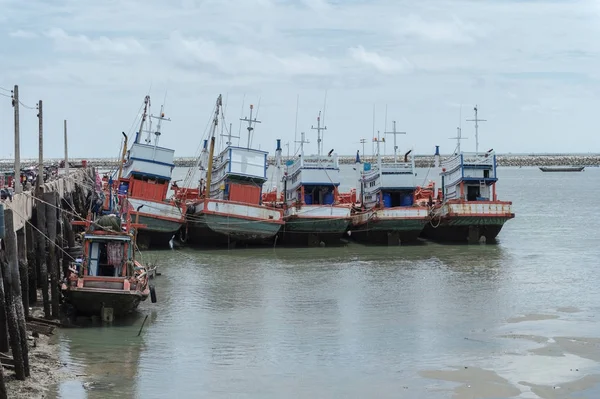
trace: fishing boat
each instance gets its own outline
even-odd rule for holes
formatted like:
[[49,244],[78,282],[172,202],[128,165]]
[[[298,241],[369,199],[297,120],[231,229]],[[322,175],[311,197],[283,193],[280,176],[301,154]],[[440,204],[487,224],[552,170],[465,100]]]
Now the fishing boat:
[[281,235],[283,242],[289,244],[297,244],[313,246],[323,244],[339,244],[343,235],[350,225],[351,207],[340,203],[338,190],[340,183],[340,172],[338,156],[333,149],[326,155],[322,155],[322,144],[321,132],[327,128],[321,125],[320,112],[317,121],[317,127],[311,127],[318,133],[318,155],[304,156],[304,144],[309,143],[305,138],[304,132],[301,133],[300,154],[297,159],[287,161],[283,178],[284,208],[284,217],[285,223]]
[[82,245],[83,253],[82,262],[71,264],[68,274],[61,286],[66,302],[72,306],[78,315],[101,315],[103,319],[109,321],[115,316],[119,316],[132,312],[150,295],[152,302],[156,301],[154,287],[149,284],[148,269],[137,261],[135,255],[135,229],[144,225],[131,222],[131,211],[124,215],[125,223],[119,215],[104,215],[93,221],[90,215],[86,221],[76,221],[72,224],[85,226]]
[[[178,191],[178,195],[188,200],[186,219],[187,219],[187,232],[185,240],[192,245],[225,245],[232,247],[241,244],[253,244],[272,243],[284,223],[282,210],[269,208],[262,205],[262,188],[267,179],[267,152],[251,148],[251,141],[254,128],[252,124],[261,122],[252,117],[253,108],[250,104],[250,117],[240,119],[247,122],[248,139],[246,147],[232,146],[230,126],[226,147],[214,158],[215,140],[223,97],[218,96],[210,136],[208,155],[201,158],[200,163],[206,177],[201,173],[200,186],[196,192],[200,198],[190,200],[189,191],[184,188]],[[202,159],[207,161],[207,167],[202,166]]]
[[[403,161],[398,161],[396,140],[396,135],[401,133],[396,131],[394,121],[394,130],[390,133],[394,134],[394,162],[383,162],[379,149],[379,144],[385,139],[373,138],[377,145],[377,164],[364,163],[359,180],[362,209],[354,212],[352,216],[351,237],[357,241],[374,244],[397,245],[401,243],[413,242],[417,240],[429,218],[429,212],[428,201],[415,203],[415,195],[419,201],[422,197],[421,187],[417,186],[414,160],[414,156],[408,157],[411,151],[406,152]],[[360,161],[357,153],[357,163]]]
[[491,149],[483,153],[478,151],[478,124],[477,107],[475,108],[476,144],[476,153],[461,152],[460,147],[461,133],[459,127],[457,138],[457,152],[441,162],[441,180],[442,198],[434,206],[431,212],[431,221],[424,228],[423,235],[428,238],[441,241],[477,243],[485,236],[486,243],[493,243],[506,222],[515,217],[512,208],[512,202],[498,200],[496,192],[497,173],[496,153]]
[[583,171],[585,167],[583,166],[553,166],[549,167],[540,167],[539,169],[543,172],[579,172]]
[[[131,147],[127,150],[127,136],[123,133],[125,137],[121,164],[116,175],[111,178],[118,186],[119,194],[126,194],[133,209],[132,215],[139,218],[141,224],[146,226],[139,229],[138,244],[140,248],[167,246],[169,242],[185,223],[185,204],[177,202],[172,198],[168,198],[169,187],[174,166],[174,150],[157,145],[161,134],[161,126],[163,121],[171,121],[165,117],[163,105],[159,116],[148,115],[150,104],[150,97],[146,96],[144,100],[144,109],[141,119],[139,130]],[[156,130],[152,130],[152,119],[158,120]],[[147,133],[145,140],[141,141],[143,133]]]

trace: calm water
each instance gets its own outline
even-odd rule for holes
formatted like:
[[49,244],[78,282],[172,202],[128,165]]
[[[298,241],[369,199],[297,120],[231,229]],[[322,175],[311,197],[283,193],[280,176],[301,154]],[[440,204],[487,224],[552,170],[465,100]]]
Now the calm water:
[[[159,263],[162,275],[155,280],[159,303],[143,302],[136,316],[115,327],[62,330],[59,336],[62,360],[79,378],[62,383],[51,396],[63,398],[274,398],[290,397],[311,398],[396,398],[505,397],[493,390],[486,396],[481,393],[460,377],[425,377],[424,370],[445,370],[451,367],[492,370],[500,379],[493,383],[515,386],[521,398],[554,397],[536,395],[530,384],[562,386],[551,393],[566,392],[567,383],[600,371],[600,363],[593,350],[543,350],[544,345],[556,345],[557,337],[600,337],[600,295],[598,272],[600,214],[598,210],[600,168],[589,168],[581,174],[543,173],[536,168],[499,169],[498,197],[513,201],[516,216],[500,233],[498,245],[453,246],[430,244],[409,247],[375,248],[353,244],[340,248],[227,250],[215,251],[183,249],[144,252],[144,259]],[[590,384],[571,397],[600,397],[598,385]],[[353,168],[345,167],[345,190],[352,185]],[[140,338],[136,336],[145,316],[149,316]],[[537,335],[539,341],[518,338]]]

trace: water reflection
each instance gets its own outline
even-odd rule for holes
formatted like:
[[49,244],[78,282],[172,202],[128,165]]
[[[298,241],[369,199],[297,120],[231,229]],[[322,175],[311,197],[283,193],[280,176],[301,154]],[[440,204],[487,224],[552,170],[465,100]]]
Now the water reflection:
[[[102,327],[77,328],[61,330],[59,338],[61,347],[61,362],[66,363],[70,370],[79,378],[75,381],[67,381],[56,388],[55,397],[66,398],[78,398],[95,399],[132,397],[134,389],[134,382],[137,376],[141,352],[145,349],[143,335],[136,337],[145,316],[137,312],[129,317],[115,322],[112,326]],[[153,316],[146,321],[145,328],[152,324]]]

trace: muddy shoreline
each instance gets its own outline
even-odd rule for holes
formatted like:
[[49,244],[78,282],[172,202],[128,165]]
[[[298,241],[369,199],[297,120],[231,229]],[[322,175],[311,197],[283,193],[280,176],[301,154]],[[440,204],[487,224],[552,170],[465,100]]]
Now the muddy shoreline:
[[[68,369],[66,364],[61,363],[60,358],[60,347],[56,329],[54,329],[54,333],[48,336],[46,335],[33,333],[28,330],[29,360],[31,376],[24,381],[17,380],[13,370],[4,369],[4,374],[7,391],[9,398],[35,399],[47,397],[50,389],[65,379],[73,377]],[[30,313],[36,317],[43,316],[43,310],[38,307],[34,307]]]

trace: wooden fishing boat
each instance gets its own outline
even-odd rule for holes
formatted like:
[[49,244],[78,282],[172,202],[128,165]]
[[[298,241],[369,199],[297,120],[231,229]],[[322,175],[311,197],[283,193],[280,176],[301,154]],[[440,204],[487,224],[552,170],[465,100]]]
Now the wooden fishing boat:
[[125,215],[126,223],[122,223],[121,217],[116,215],[105,215],[92,222],[91,216],[85,221],[72,224],[86,226],[83,235],[83,257],[81,263],[74,263],[70,266],[68,275],[62,283],[61,288],[67,303],[71,305],[78,315],[100,315],[106,320],[111,320],[113,316],[120,316],[131,312],[137,308],[141,301],[145,301],[150,294],[153,303],[156,299],[154,287],[149,284],[148,269],[137,261],[135,255],[135,247],[136,243],[134,229],[146,226],[132,223],[129,210]]
[[549,167],[539,167],[539,169],[543,172],[579,172],[583,171],[585,167],[583,166],[553,166]]
[[298,244],[312,246],[322,244],[339,244],[350,223],[351,206],[339,202],[340,171],[338,157],[332,150],[326,155],[322,155],[322,146],[321,131],[326,129],[321,125],[320,112],[317,121],[318,143],[318,155],[304,156],[305,135],[301,132],[300,155],[298,159],[287,161],[283,178],[284,190],[284,216],[285,224],[281,233],[283,242],[294,245]]
[[[150,105],[150,98],[146,95],[144,111],[142,116],[139,130],[131,147],[127,151],[127,137],[125,136],[122,159],[122,164],[113,180],[118,186],[119,193],[127,196],[133,209],[131,213],[135,217],[139,217],[140,222],[146,226],[139,229],[137,243],[140,248],[167,246],[169,242],[185,223],[185,204],[178,202],[173,198],[168,198],[169,187],[174,166],[174,150],[157,145],[161,134],[161,122],[171,120],[165,117],[162,106],[160,116],[148,115],[148,109]],[[152,129],[151,119],[158,119],[156,130]],[[144,143],[140,142],[143,133],[147,133]],[[152,143],[151,135],[155,135]]]
[[187,200],[187,236],[185,240],[191,245],[201,246],[212,245],[226,245],[230,247],[240,244],[257,244],[272,243],[284,223],[282,210],[268,208],[262,205],[262,188],[267,179],[267,152],[251,148],[252,124],[257,122],[252,116],[253,105],[250,106],[250,117],[241,120],[248,122],[248,141],[246,147],[233,146],[231,142],[231,128],[229,132],[227,146],[214,158],[215,136],[218,125],[221,106],[221,96],[218,97],[210,137],[210,148],[206,155],[206,142],[199,162],[201,170],[205,173],[200,180],[200,188],[194,191],[201,197],[190,198],[190,189],[182,188],[177,190],[177,196],[182,200]]
[[[441,184],[443,198],[434,205],[431,212],[431,222],[425,226],[423,233],[425,237],[440,241],[477,243],[484,236],[487,243],[493,243],[506,222],[515,217],[512,208],[512,202],[506,201],[499,201],[496,194],[497,172],[496,156],[492,148],[484,153],[479,152],[477,147],[474,153],[461,152],[460,147],[461,134],[459,128],[457,138],[457,152],[452,156],[442,161]],[[475,107],[475,122],[477,127],[477,107]],[[477,128],[476,129],[476,144],[477,142]]]
[[[383,162],[379,149],[379,143],[384,141],[376,136],[374,140],[377,144],[377,162],[374,166],[369,163],[364,163],[359,179],[362,206],[360,211],[354,211],[352,216],[351,237],[357,241],[374,244],[395,245],[402,243],[413,242],[417,240],[429,218],[429,208],[427,203],[415,203],[415,196],[421,200],[421,188],[417,186],[414,159],[408,160],[411,150],[405,154],[403,162],[398,160],[396,142],[394,142],[394,162]],[[394,125],[394,140],[397,133]]]

